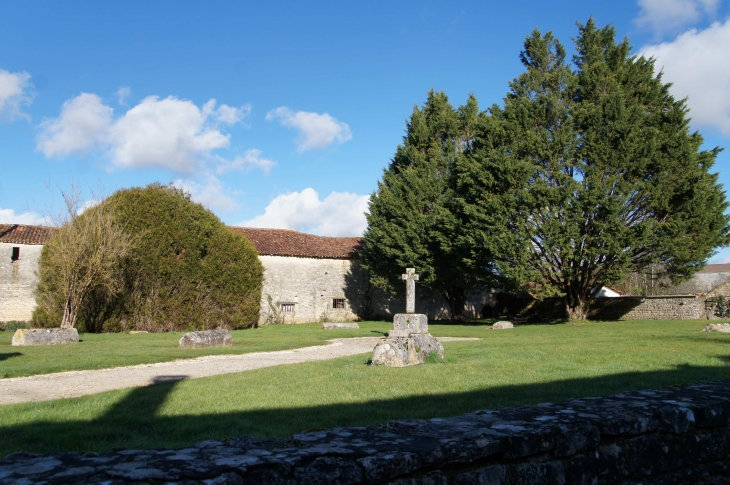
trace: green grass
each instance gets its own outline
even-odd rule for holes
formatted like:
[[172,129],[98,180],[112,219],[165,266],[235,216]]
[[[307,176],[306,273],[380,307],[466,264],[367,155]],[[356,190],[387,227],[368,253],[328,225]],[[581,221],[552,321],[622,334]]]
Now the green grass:
[[[327,361],[267,368],[253,371],[47,402],[0,406],[0,455],[16,451],[102,450],[114,447],[139,448],[184,446],[205,439],[223,439],[236,436],[285,437],[304,430],[379,423],[394,419],[458,415],[473,410],[611,394],[634,389],[651,388],[730,378],[730,335],[700,332],[706,321],[646,321],[636,322],[519,326],[513,330],[491,331],[484,326],[430,325],[433,335],[480,336],[482,341],[445,343],[446,359],[403,369],[367,366],[368,354]],[[270,331],[286,335],[297,329],[271,326]]]
[[184,332],[137,334],[80,334],[80,344],[57,346],[11,347],[13,332],[0,332],[0,378],[17,377],[76,370],[84,370],[160,362],[218,354],[238,354],[254,352],[282,350],[308,346],[325,344],[328,339],[352,337],[381,336],[392,327],[392,323],[382,322],[363,322],[359,330],[322,330],[319,323],[296,325],[266,326],[254,329],[232,331],[233,346],[208,349],[179,349],[178,343]]

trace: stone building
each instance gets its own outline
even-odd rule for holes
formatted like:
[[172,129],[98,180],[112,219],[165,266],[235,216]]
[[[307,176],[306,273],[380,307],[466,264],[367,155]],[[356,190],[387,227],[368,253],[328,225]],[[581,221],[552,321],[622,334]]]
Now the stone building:
[[0,321],[25,321],[29,320],[35,307],[35,299],[34,292],[38,282],[37,272],[38,262],[44,243],[52,236],[54,229],[50,227],[7,224],[0,224]]
[[[358,237],[321,237],[291,230],[232,227],[231,229],[249,239],[256,248],[264,269],[260,324],[275,323],[298,323],[318,321],[349,321],[361,319],[382,318],[391,319],[393,314],[405,311],[405,302],[401,295],[394,296],[371,286],[366,272],[360,266],[357,254],[362,240]],[[35,305],[34,290],[37,284],[38,261],[44,243],[52,236],[55,229],[41,226],[0,225],[0,249],[3,260],[0,266],[0,321],[29,320]],[[449,318],[450,312],[443,298],[438,293],[418,286],[416,308],[433,320]],[[470,294],[467,299],[465,311],[466,318],[478,318],[489,301],[489,294]],[[393,271],[403,271],[402,267]]]

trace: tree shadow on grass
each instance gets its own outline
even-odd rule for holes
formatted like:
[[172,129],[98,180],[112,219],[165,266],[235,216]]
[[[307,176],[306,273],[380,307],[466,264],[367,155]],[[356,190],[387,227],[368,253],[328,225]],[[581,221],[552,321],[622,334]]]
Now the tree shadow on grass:
[[8,359],[14,357],[22,356],[23,354],[19,352],[12,352],[10,353],[0,353],[0,361],[3,361]]
[[[465,392],[403,397],[354,403],[337,403],[307,407],[259,409],[228,413],[197,414],[195,409],[189,409],[185,415],[161,415],[163,404],[183,376],[168,376],[159,384],[133,389],[98,418],[88,421],[36,422],[0,428],[0,456],[19,451],[38,452],[61,451],[95,451],[116,448],[139,448],[182,447],[200,441],[212,439],[218,440],[242,436],[267,437],[285,437],[297,432],[343,426],[359,426],[382,423],[395,419],[443,417],[457,415],[481,409],[494,409],[517,405],[532,405],[543,402],[555,402],[571,398],[604,396],[626,391],[679,385],[706,380],[730,379],[730,356],[719,356],[727,365],[719,367],[680,365],[673,369],[645,372],[632,372],[613,375],[520,385],[508,385]],[[241,400],[246,399],[247,390],[241,389]]]

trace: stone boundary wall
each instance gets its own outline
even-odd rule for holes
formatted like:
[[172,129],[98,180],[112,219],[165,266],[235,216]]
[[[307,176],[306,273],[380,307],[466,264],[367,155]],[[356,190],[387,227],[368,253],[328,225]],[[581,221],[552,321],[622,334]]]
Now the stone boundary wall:
[[605,320],[636,320],[643,319],[666,320],[699,319],[706,319],[705,298],[693,295],[675,295],[671,296],[657,296],[601,298],[594,300],[591,310],[591,318]]
[[343,428],[294,435],[291,440],[257,440],[248,438],[204,442],[179,450],[125,450],[96,453],[14,454],[0,462],[0,483],[65,483],[126,484],[130,483],[289,484],[473,484],[640,484],[730,483],[730,381],[719,381],[653,391],[638,391],[606,397],[577,399],[555,404],[506,408],[500,411],[479,411],[457,417],[438,419],[395,421],[379,426]]

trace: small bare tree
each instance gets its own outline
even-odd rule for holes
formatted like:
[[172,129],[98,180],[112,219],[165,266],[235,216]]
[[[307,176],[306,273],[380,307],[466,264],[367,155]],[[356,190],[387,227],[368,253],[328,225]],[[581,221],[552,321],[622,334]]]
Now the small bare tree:
[[[50,217],[60,229],[43,249],[46,253],[42,259],[40,271],[53,280],[56,293],[54,300],[63,302],[63,314],[60,328],[73,328],[84,299],[94,290],[101,290],[111,296],[118,294],[123,287],[122,262],[132,248],[133,240],[115,221],[113,208],[109,204],[83,205],[79,190],[73,184],[70,191],[61,190],[65,211],[61,214]],[[81,214],[79,208],[87,208]]]

